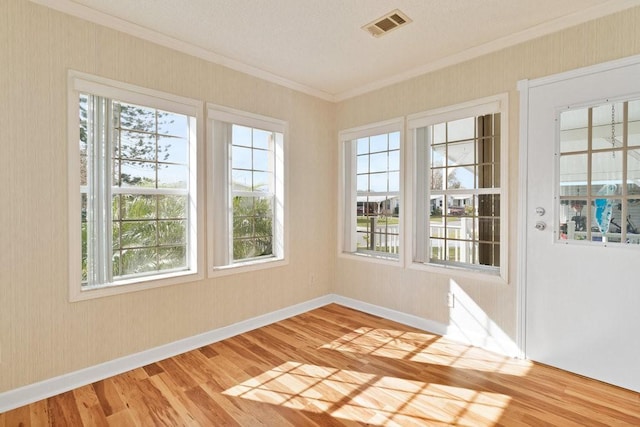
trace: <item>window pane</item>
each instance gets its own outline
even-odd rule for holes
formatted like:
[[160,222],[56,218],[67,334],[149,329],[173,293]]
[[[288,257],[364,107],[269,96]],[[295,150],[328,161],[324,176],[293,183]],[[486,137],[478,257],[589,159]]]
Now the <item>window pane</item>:
[[163,219],[183,219],[187,217],[187,203],[188,199],[187,196],[164,195],[162,196],[158,196],[158,218]]
[[389,133],[389,150],[399,150],[400,148],[400,132],[391,132],[393,133]]
[[561,200],[559,211],[559,225],[560,234],[559,238],[563,240],[585,240],[587,237],[587,227],[588,221],[587,217],[588,209],[586,209],[587,203],[587,199],[575,199],[571,200]]
[[400,132],[395,132],[388,134],[381,134],[358,140],[358,154],[356,158],[356,190],[360,193],[366,192],[379,193],[374,196],[370,195],[357,194],[356,243],[356,250],[380,252],[387,254],[397,254],[399,249],[398,225],[399,221],[399,199],[396,194],[400,191]]
[[591,178],[592,190],[592,194],[597,195],[608,195],[621,194],[622,174],[622,152],[601,152],[592,154],[592,173]]
[[388,150],[388,138],[387,134],[383,134],[370,137],[370,152],[372,153],[384,151]]
[[370,155],[370,172],[380,172],[388,170],[388,153],[383,151],[382,153],[378,153]]
[[626,230],[626,234],[627,238],[626,243],[640,245],[640,199],[629,199],[627,202],[627,211]]
[[270,150],[270,142],[272,138],[273,133],[271,132],[258,129],[253,129],[253,147],[266,150]]
[[561,153],[580,151],[586,151],[588,148],[588,109],[573,110],[562,112],[560,116],[560,149]]
[[273,199],[269,197],[262,198],[254,197],[234,197],[233,202],[233,254],[234,260],[239,260],[272,254],[273,216],[273,211],[272,207]]
[[156,271],[158,270],[157,255],[157,248],[142,248],[140,249],[129,249],[120,253],[120,264],[121,274],[125,275]]
[[176,220],[172,221],[158,221],[158,245],[167,245],[186,244],[186,230],[187,222],[183,220]]
[[358,155],[363,154],[367,154],[370,152],[369,147],[369,138],[361,138],[357,140],[357,153]]
[[640,100],[637,100],[628,102],[628,146],[636,146],[640,145]]
[[369,191],[369,176],[370,175],[367,174],[363,175],[358,175],[357,178],[357,191],[360,192],[364,192]]
[[272,191],[272,174],[268,172],[253,172],[253,191],[260,192],[264,192],[268,193]]
[[163,162],[188,164],[189,159],[189,151],[188,140],[181,138],[166,136],[158,136],[158,161]]
[[124,159],[156,161],[156,140],[155,135],[141,132],[123,131],[120,134],[120,157]]
[[253,187],[252,180],[252,172],[244,170],[237,170],[233,169],[232,172],[232,191],[251,191]]
[[158,181],[157,185],[159,188],[187,189],[189,180],[189,170],[186,165],[158,164]]
[[237,169],[252,169],[252,149],[247,147],[237,146],[232,146],[232,168]]
[[157,131],[156,118],[156,109],[124,103],[114,103],[115,116],[117,121],[115,126],[125,129],[154,133]]
[[180,246],[166,247],[162,247],[158,248],[158,266],[159,270],[166,270],[179,268],[183,268],[187,266],[186,253],[187,253],[186,246],[182,245]]
[[430,188],[433,190],[444,190],[444,177],[445,169],[432,169],[431,173],[431,177]]
[[157,217],[157,213],[156,196],[146,195],[121,195],[121,214],[123,219],[149,219]]
[[446,123],[442,123],[431,126],[432,133],[433,131],[432,138],[432,142],[433,144],[437,144],[445,142],[447,140],[446,135]]
[[270,167],[270,152],[268,151],[257,149],[253,149],[253,168],[256,170],[265,171],[269,171],[273,168]]
[[560,196],[582,196],[586,195],[587,183],[587,176],[588,154],[578,154],[576,155],[561,155],[560,160]]
[[388,174],[385,172],[382,173],[370,174],[370,191],[375,192],[384,192],[388,191]]
[[[90,104],[95,107],[93,115],[89,118],[85,112],[81,112],[86,118],[85,136],[88,140],[84,165],[91,164],[93,179],[86,191],[91,192],[92,218],[105,219],[103,224],[93,223],[91,230],[83,228],[83,278],[88,286],[109,285],[127,275],[155,272],[165,269],[165,265],[176,265],[176,261],[163,264],[158,259],[158,245],[181,246],[180,253],[182,267],[186,267],[187,239],[189,228],[187,194],[178,196],[141,194],[122,194],[118,191],[97,188],[100,183],[110,179],[113,187],[135,187],[144,193],[146,189],[171,188],[188,188],[189,168],[189,117],[148,107],[125,103],[95,96],[87,96],[85,104],[80,107],[87,109]],[[87,254],[102,254],[101,248],[110,246],[114,249],[111,257],[89,260]],[[110,108],[113,115],[112,123],[106,120]],[[112,128],[106,131],[99,126],[104,122]],[[105,113],[105,117],[94,120],[95,116]],[[112,153],[106,159],[100,152]],[[88,173],[86,165],[84,175]],[[111,267],[111,274],[106,272]]]
[[369,171],[369,155],[358,155],[357,158],[357,174],[361,174],[370,172]]
[[165,135],[169,135],[180,138],[185,139],[189,138],[189,123],[188,116],[180,114],[158,110],[158,134]]
[[448,144],[448,148],[447,159],[448,165],[453,166],[467,164],[475,164],[475,143],[472,139],[471,141],[465,141],[457,143]]
[[391,171],[399,171],[400,169],[400,152],[397,150],[393,151],[389,151],[388,163],[388,169]]
[[400,186],[400,176],[399,172],[390,172],[388,178],[389,176],[389,186],[388,191],[391,192],[399,192]]
[[476,118],[472,117],[467,118],[449,122],[447,124],[447,140],[451,142],[452,141],[459,141],[463,140],[472,139],[475,137],[475,119]]
[[157,227],[155,221],[122,221],[120,226],[121,232],[121,248],[127,248],[148,247],[157,245]]
[[629,150],[627,160],[627,184],[628,194],[640,194],[640,150]]
[[602,149],[621,148],[623,144],[623,128],[622,124],[623,118],[623,103],[614,103],[595,107],[592,109],[593,133],[592,149]]
[[468,167],[456,167],[447,169],[448,176],[447,177],[447,189],[475,189],[475,166],[470,166]]
[[252,145],[252,133],[250,128],[244,126],[236,125],[232,125],[232,141],[233,145],[238,145],[242,146],[251,147]]
[[120,161],[120,185],[123,187],[140,187],[155,188],[156,184],[156,163],[144,162]]
[[480,216],[485,216],[500,217],[500,194],[491,194],[489,195],[477,195],[477,214]]
[[432,146],[431,153],[431,167],[438,167],[445,166],[446,150],[446,145],[436,145]]
[[430,205],[430,212],[432,219],[432,224],[433,222],[433,218],[436,217],[440,217],[443,215],[444,197],[443,195],[439,195],[437,196],[431,196]]
[[[451,262],[475,265],[483,264],[495,267],[499,266],[499,255],[500,227],[499,194],[477,194],[479,189],[494,189],[498,193],[500,184],[500,115],[496,113],[477,117],[471,117],[431,126],[433,140],[441,144],[430,146],[431,164],[431,189],[429,234],[431,245],[430,261]],[[439,131],[445,127],[446,133]],[[483,243],[480,249],[479,240]]]

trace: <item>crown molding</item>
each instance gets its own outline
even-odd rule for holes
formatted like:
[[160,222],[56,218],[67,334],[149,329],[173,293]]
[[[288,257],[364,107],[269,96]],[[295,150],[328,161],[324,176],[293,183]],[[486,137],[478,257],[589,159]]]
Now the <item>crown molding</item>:
[[290,80],[265,70],[250,65],[167,35],[96,10],[69,0],[29,0],[34,3],[96,24],[101,25],[162,46],[238,71],[251,76],[331,102],[335,102],[335,97],[327,92]]
[[29,0],[35,3],[87,21],[113,29],[205,60],[287,88],[331,102],[340,102],[444,68],[473,59],[543,36],[577,25],[640,5],[640,0],[610,0],[598,5],[530,28],[428,63],[408,70],[385,79],[381,79],[353,89],[334,94],[290,80],[276,74],[177,39],[147,28],[93,9],[70,0]]
[[538,25],[530,28],[463,51],[452,55],[435,60],[421,66],[411,69],[388,78],[376,81],[366,85],[339,93],[334,95],[335,101],[339,102],[352,98],[438,70],[473,59],[547,35],[599,18],[619,12],[640,5],[640,0],[609,0],[599,5],[559,18]]

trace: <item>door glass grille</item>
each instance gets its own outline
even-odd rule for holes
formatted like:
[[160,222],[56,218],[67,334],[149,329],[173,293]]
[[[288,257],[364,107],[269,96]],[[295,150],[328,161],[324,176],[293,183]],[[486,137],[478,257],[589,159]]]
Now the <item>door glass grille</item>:
[[616,243],[640,245],[640,149],[640,100],[607,103],[585,108],[568,110],[561,113],[559,119],[559,180],[558,239],[562,241],[586,241],[598,244]]

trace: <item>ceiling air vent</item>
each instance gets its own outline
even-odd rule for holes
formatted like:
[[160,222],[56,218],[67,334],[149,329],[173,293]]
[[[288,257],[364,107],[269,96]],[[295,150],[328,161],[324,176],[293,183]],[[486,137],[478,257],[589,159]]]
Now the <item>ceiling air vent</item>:
[[398,10],[395,10],[391,12],[362,27],[362,28],[375,37],[379,37],[393,30],[412,22],[405,14]]

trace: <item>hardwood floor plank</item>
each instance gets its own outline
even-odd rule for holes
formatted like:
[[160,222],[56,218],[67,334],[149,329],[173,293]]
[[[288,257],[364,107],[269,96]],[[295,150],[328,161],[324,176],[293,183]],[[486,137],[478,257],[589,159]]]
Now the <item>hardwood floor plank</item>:
[[108,427],[108,422],[99,400],[92,385],[87,385],[73,390],[73,394],[83,425],[89,425],[99,427]]
[[334,427],[370,425],[383,426],[465,425],[470,426],[640,426],[640,394],[605,384],[550,367],[522,360],[517,360],[462,344],[381,318],[333,304],[158,362],[0,415],[0,426],[179,426],[309,426]]

